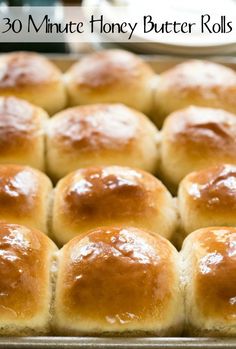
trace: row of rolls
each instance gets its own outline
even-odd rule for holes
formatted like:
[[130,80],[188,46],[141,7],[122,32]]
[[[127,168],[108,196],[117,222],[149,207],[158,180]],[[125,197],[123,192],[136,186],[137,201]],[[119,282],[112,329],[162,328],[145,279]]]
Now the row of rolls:
[[0,283],[1,287],[0,308],[0,335],[10,336],[43,335],[47,334],[83,336],[178,336],[182,334],[198,336],[236,336],[235,316],[236,308],[236,258],[236,229],[232,227],[213,227],[203,228],[191,233],[185,240],[180,252],[166,239],[157,234],[135,227],[119,227],[113,226],[96,228],[71,240],[59,250],[52,240],[38,230],[16,224],[0,223]]
[[134,226],[141,229],[146,229],[160,235],[173,242],[176,247],[180,248],[185,237],[196,229],[212,226],[236,226],[236,166],[231,164],[222,164],[188,174],[180,184],[177,197],[173,197],[161,181],[152,175],[142,170],[128,167],[114,166],[89,167],[77,170],[69,174],[60,180],[54,188],[50,179],[44,173],[27,166],[6,164],[8,165],[0,165],[0,221],[24,225],[40,230],[51,237],[60,247],[77,235],[100,226]]
[[[179,182],[190,172],[221,163],[236,163],[235,151],[236,117],[236,72],[229,68],[212,62],[193,60],[182,63],[158,75],[152,69],[146,62],[134,54],[120,50],[104,50],[86,56],[70,67],[63,75],[54,64],[39,54],[19,52],[1,55],[0,60],[0,163],[14,163],[31,166],[48,173],[51,178],[56,181],[76,169],[89,166],[116,165],[136,167],[158,175],[173,193],[176,193]],[[49,119],[47,113],[54,116]],[[162,127],[160,132],[157,127]],[[71,107],[63,110],[67,106]]]
[[9,53],[0,57],[0,335],[38,335],[49,334],[72,335],[137,336],[175,336],[183,334],[201,336],[236,336],[236,329],[236,141],[236,73],[229,68],[205,61],[187,61],[158,75],[141,58],[121,50],[106,50],[91,54],[77,62],[63,75],[47,58],[31,53]]
[[0,164],[12,163],[31,166],[47,173],[54,182],[58,180],[74,170],[90,166],[110,166],[115,165],[139,168],[158,176],[162,180],[172,193],[176,194],[179,183],[189,172],[224,163],[236,164],[236,115],[220,109],[190,106],[172,113],[167,117],[160,132],[152,121],[143,114],[122,104],[97,104],[75,107],[66,109],[49,118],[45,111],[19,98],[10,96],[8,97],[0,97]]
[[69,106],[99,103],[121,103],[149,115],[153,114],[156,125],[160,126],[167,115],[174,111],[192,104],[200,106],[219,108],[235,113],[236,109],[235,95],[236,83],[236,73],[231,69],[212,62],[197,60],[190,60],[158,74],[140,57],[127,51],[117,50],[105,50],[87,55],[71,66],[64,74],[51,62],[39,54],[22,52],[5,54],[0,56],[0,95],[4,96],[15,95],[43,108],[51,115]]

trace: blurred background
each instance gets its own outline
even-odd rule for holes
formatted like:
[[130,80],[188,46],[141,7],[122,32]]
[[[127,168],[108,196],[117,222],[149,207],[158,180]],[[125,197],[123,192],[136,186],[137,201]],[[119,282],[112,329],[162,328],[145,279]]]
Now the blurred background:
[[[233,41],[222,41],[218,42],[217,35],[209,35],[208,41],[203,44],[196,44],[192,42],[190,36],[186,36],[186,42],[184,36],[181,42],[174,42],[174,35],[172,41],[167,42],[159,41],[136,43],[129,43],[125,44],[118,41],[114,44],[105,44],[101,36],[96,43],[76,43],[70,42],[70,37],[66,35],[62,42],[58,43],[1,43],[0,50],[2,52],[17,50],[25,50],[42,52],[47,53],[72,53],[76,54],[85,53],[105,47],[122,46],[130,50],[144,54],[168,54],[185,56],[223,55],[236,56],[236,33]],[[164,2],[159,0],[145,0],[145,6],[153,9],[154,13],[158,14],[158,8],[165,8],[166,12],[174,16],[180,15],[188,21],[195,16],[199,16],[205,8],[209,8],[223,15],[226,10],[236,17],[236,0],[200,0],[196,1],[184,0],[165,0]],[[61,7],[62,9],[66,6],[98,6],[105,5],[110,7],[119,6],[137,6],[142,3],[137,0],[47,0],[0,0],[0,8],[11,6],[22,6],[26,7],[35,6],[52,6],[56,8]]]

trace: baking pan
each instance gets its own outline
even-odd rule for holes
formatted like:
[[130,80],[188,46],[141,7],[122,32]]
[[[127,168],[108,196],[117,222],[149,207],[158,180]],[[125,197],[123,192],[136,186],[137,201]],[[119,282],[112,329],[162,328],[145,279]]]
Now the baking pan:
[[[55,337],[51,336],[49,337],[0,337],[0,348],[9,349],[15,348],[52,349],[72,348],[85,349],[133,349],[137,348],[146,349],[181,349],[196,349],[200,348],[209,349],[219,349],[236,348],[236,338],[202,338],[182,337],[174,338],[165,337],[159,338],[155,337],[123,338],[81,337]],[[158,74],[176,64],[186,60],[186,58],[176,58],[169,56],[142,56],[153,68]],[[83,56],[81,55],[47,55],[63,72],[70,67],[69,66]],[[236,57],[210,57],[207,59],[224,64],[236,70]]]
[[66,348],[91,349],[133,349],[137,348],[146,349],[186,349],[184,348],[193,349],[203,348],[206,349],[219,349],[236,348],[236,339],[232,338],[177,338],[121,338],[75,337],[4,337],[0,338],[0,348],[8,349],[17,348],[27,348],[39,349],[43,348],[58,349]]

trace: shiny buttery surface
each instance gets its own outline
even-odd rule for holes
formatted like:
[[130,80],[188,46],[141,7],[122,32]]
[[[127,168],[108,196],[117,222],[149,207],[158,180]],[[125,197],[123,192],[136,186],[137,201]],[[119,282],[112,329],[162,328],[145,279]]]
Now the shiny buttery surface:
[[4,215],[15,215],[20,218],[31,214],[32,208],[35,208],[36,202],[36,198],[38,194],[39,184],[39,174],[34,170],[28,167],[21,166],[15,165],[0,165],[0,208],[1,206],[0,215],[1,219],[4,219]]
[[195,279],[196,285],[196,300],[200,310],[205,317],[211,316],[222,319],[225,321],[235,321],[236,307],[236,228],[220,227],[222,228],[210,228],[199,230],[193,243],[193,251],[197,259]]
[[236,209],[236,166],[230,165],[219,165],[214,167],[204,170],[190,174],[185,180],[185,184],[188,195],[196,202],[199,202],[200,205],[204,205],[203,209],[207,207],[209,209],[213,209],[227,210],[231,211]]
[[4,320],[10,320],[14,321],[27,319],[33,316],[40,310],[41,302],[40,298],[45,284],[45,278],[42,279],[42,274],[45,268],[44,254],[46,237],[38,231],[29,229],[25,227],[13,224],[6,224],[0,223],[0,320],[4,322]]
[[136,138],[138,132],[142,130],[140,124],[142,120],[140,114],[122,105],[117,104],[111,105],[106,104],[102,105],[98,104],[99,105],[84,106],[71,108],[57,114],[54,118],[49,121],[50,124],[48,132],[52,145],[56,145],[65,153],[78,149],[83,152],[90,151],[97,151],[106,149],[111,150],[121,151],[129,147]]
[[189,151],[193,156],[202,155],[203,148],[207,152],[216,152],[220,154],[226,153],[235,158],[236,146],[236,120],[235,115],[219,109],[204,108],[198,107],[189,107],[187,108],[176,112],[170,115],[165,125],[168,139],[171,143],[176,144],[185,148],[187,146]]
[[62,190],[61,195],[63,201],[60,209],[66,217],[72,218],[72,223],[83,223],[87,224],[91,219],[104,225],[105,220],[120,218],[120,222],[128,218],[131,220],[139,218],[147,219],[159,213],[161,209],[163,197],[163,193],[167,192],[164,186],[154,176],[142,171],[124,167],[112,166],[110,167],[95,167],[79,170],[66,177],[60,182]]
[[39,123],[38,110],[31,105],[25,101],[12,97],[0,98],[0,156],[16,154],[20,153],[24,154],[32,150],[33,143],[34,139],[40,135],[41,130],[39,130],[39,126],[37,124]]
[[62,250],[65,257],[63,268],[60,272],[63,277],[63,299],[62,309],[73,318],[80,317],[85,320],[89,320],[122,325],[155,317],[156,321],[161,320],[163,314],[161,310],[167,306],[170,295],[170,285],[173,274],[173,267],[170,263],[170,256],[172,249],[167,240],[152,235],[135,228],[96,228],[82,239],[76,238],[70,241]]

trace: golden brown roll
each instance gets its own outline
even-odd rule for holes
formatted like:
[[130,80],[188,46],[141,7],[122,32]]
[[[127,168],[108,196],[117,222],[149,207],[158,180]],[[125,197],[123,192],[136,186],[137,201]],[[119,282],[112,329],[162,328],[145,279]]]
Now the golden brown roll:
[[71,67],[65,75],[65,79],[69,98],[69,102],[71,106],[84,104],[103,103],[121,103],[143,112],[148,113],[152,107],[153,99],[153,87],[155,79],[155,73],[143,60],[136,55],[124,50],[112,49],[114,50],[105,50],[93,53],[85,57]]
[[33,105],[23,100],[13,97],[0,97],[0,163],[12,163],[25,165],[29,165],[38,169],[43,170],[45,169],[45,157],[44,126],[48,116],[44,110]]
[[185,307],[186,331],[188,335],[195,336],[236,336],[236,330],[236,261],[235,257],[236,253],[236,229],[229,227],[211,227],[200,229],[189,235],[184,242],[183,248],[181,252],[182,262],[182,276],[185,301]]
[[49,323],[51,319],[50,311],[52,296],[52,282],[51,273],[54,254],[57,250],[56,245],[47,237],[39,231],[30,229],[21,225],[0,223],[0,310],[0,335],[5,336],[15,336],[42,335],[49,332]]
[[157,129],[145,115],[120,104],[98,104],[100,105],[84,106],[71,108],[61,112],[49,120],[47,130],[47,166],[49,174],[55,179],[59,179],[74,170],[88,166],[107,165],[116,165],[131,166],[141,168],[150,172],[155,172],[158,166],[159,150],[159,133]]
[[229,68],[222,65],[211,62],[198,60],[191,60],[180,64],[179,64],[163,73],[159,77],[155,95],[155,113],[154,118],[159,126],[161,122],[168,114],[176,110],[192,105],[215,108],[220,108],[236,114],[236,100],[235,96],[236,92],[236,72]]
[[21,224],[28,226],[32,228],[36,228],[46,233],[48,232],[47,225],[52,188],[52,184],[50,180],[46,175],[35,169],[29,167],[16,165],[0,165],[0,221]]
[[50,115],[64,108],[66,104],[66,94],[61,73],[55,65],[54,65],[47,59],[41,55],[35,53],[23,52],[14,52],[12,53],[8,53],[0,56],[0,96],[10,96],[12,95],[26,100],[36,105],[45,109]]
[[170,242],[160,236],[132,227],[102,227],[89,232],[83,237],[76,237],[63,247],[59,254],[59,268],[56,289],[54,326],[59,334],[76,335],[135,336],[152,334],[157,336],[176,335],[180,333],[183,319],[183,306],[179,278],[179,257],[177,251]]
[[204,108],[198,107],[188,107],[188,108],[178,111],[170,115],[166,120],[162,131],[161,154],[161,164],[160,164],[162,175],[166,182],[176,188],[178,184],[184,176],[193,171],[198,170],[221,163],[229,163],[236,164],[236,115],[227,112],[219,109]]
[[176,228],[176,212],[175,201],[162,183],[152,175],[140,170],[124,167],[112,166],[110,167],[93,167],[79,170],[72,173],[59,181],[55,189],[52,217],[52,230],[54,237],[60,244],[64,244],[77,235],[102,225],[131,225],[151,230],[169,239]]
[[194,172],[186,176],[180,184],[178,197],[179,209],[183,228],[186,234],[188,234],[197,229],[209,226],[222,226],[226,225],[231,226],[236,226],[236,166],[232,165],[218,165],[196,172]]

